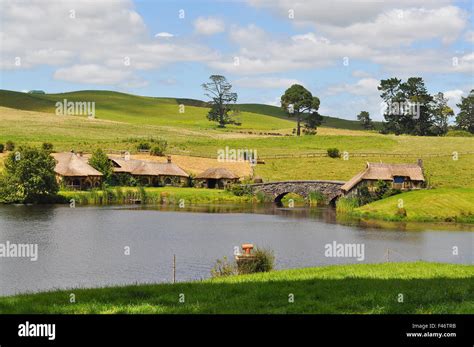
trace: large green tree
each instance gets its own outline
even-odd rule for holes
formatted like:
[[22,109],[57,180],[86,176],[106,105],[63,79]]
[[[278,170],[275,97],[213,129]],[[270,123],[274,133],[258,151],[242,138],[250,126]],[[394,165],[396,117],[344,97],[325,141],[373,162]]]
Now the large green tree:
[[99,149],[95,150],[92,155],[88,162],[91,166],[103,174],[103,178],[105,182],[109,182],[112,177],[113,173],[113,168],[112,164],[107,155],[103,150],[99,148]]
[[386,106],[384,113],[384,131],[398,134],[427,135],[431,135],[432,127],[434,120],[431,108],[432,97],[427,91],[422,78],[418,77],[411,77],[405,82],[397,78],[390,78],[382,81],[377,89],[381,92],[381,96]]
[[458,127],[471,133],[474,133],[474,89],[472,89],[467,97],[461,97],[461,103],[456,105],[461,109],[456,117],[456,124]]
[[238,114],[238,110],[234,107],[238,97],[236,92],[232,92],[232,86],[223,75],[210,75],[210,82],[202,84],[206,96],[210,98],[211,107],[207,117],[210,121],[214,121],[218,123],[218,126],[223,128],[228,124],[240,124],[233,118]]
[[9,154],[4,164],[5,168],[0,180],[0,201],[7,203],[33,203],[50,201],[57,193],[59,189],[56,179],[54,170],[56,163],[53,157],[51,157],[48,151],[27,147],[25,147]]
[[287,113],[289,117],[295,117],[297,124],[297,128],[296,133],[299,137],[301,133],[301,123],[304,122],[314,129],[321,124],[322,118],[318,113],[320,102],[319,98],[312,95],[312,93],[302,86],[298,84],[295,84],[288,88],[281,97],[281,107]]
[[371,118],[369,112],[365,111],[361,111],[357,117],[357,118],[360,122],[362,126],[365,130],[373,130],[374,128],[374,126]]
[[320,115],[318,111],[314,111],[312,112],[307,114],[304,121],[304,125],[306,132],[306,134],[316,134],[317,127],[321,125],[323,121],[323,119],[322,115]]
[[448,123],[450,117],[454,116],[454,112],[447,104],[448,100],[449,99],[445,98],[443,93],[439,92],[433,98],[431,109],[433,116],[433,124],[431,129],[431,133],[438,136],[447,134],[448,129]]

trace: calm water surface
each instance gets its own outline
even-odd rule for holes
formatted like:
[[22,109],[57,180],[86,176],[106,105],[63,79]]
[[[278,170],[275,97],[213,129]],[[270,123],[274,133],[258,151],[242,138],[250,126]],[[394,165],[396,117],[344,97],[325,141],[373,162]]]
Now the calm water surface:
[[[347,263],[368,263],[385,261],[388,253],[390,261],[413,261],[418,260],[473,264],[473,234],[466,225],[447,232],[447,226],[439,225],[416,227],[400,224],[369,225],[359,222],[336,222],[334,210],[330,208],[312,209],[280,209],[273,207],[246,208],[201,206],[185,211],[170,210],[142,207],[83,207],[71,208],[64,206],[0,206],[0,243],[23,243],[38,244],[38,259],[35,263],[26,258],[0,258],[0,295],[39,291],[58,288],[93,287],[124,284],[155,282],[171,282],[173,255],[177,255],[177,281],[207,278],[216,259],[225,256],[232,258],[234,247],[249,242],[274,250],[278,268],[292,268]],[[362,262],[352,258],[329,258],[324,255],[324,245],[335,241],[341,243],[360,243],[365,245],[365,258]],[[459,254],[453,255],[453,246],[458,246]],[[130,255],[125,255],[125,247],[130,247]]]

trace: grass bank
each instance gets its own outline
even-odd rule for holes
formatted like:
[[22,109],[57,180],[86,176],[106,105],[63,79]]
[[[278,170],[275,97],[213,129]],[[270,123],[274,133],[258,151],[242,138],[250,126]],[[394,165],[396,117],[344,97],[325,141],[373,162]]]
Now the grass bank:
[[[400,194],[365,205],[354,209],[351,213],[362,218],[381,219],[391,221],[437,222],[449,222],[474,223],[474,188],[440,188],[438,189],[412,191]],[[403,208],[406,212],[406,216],[402,216],[398,213],[400,201],[403,205]]]
[[125,187],[115,187],[104,190],[80,191],[60,191],[58,196],[66,202],[74,199],[77,204],[84,205],[100,205],[133,203],[134,200],[139,200],[143,204],[179,204],[181,199],[186,204],[209,203],[246,203],[254,201],[254,197],[247,195],[241,196],[237,196],[230,192],[225,190],[196,188],[170,187],[149,187],[145,188]]
[[[344,313],[371,314],[404,313],[436,314],[443,313],[474,313],[474,266],[418,262],[414,263],[392,263],[345,265],[277,271],[266,273],[231,277],[195,282],[172,284],[140,285],[94,289],[80,289],[13,296],[0,298],[0,313],[58,313],[62,314],[117,313],[150,313],[154,314],[185,313],[195,314],[204,313]],[[70,304],[69,297],[72,292],[76,295],[76,303]],[[179,294],[184,294],[185,302],[179,303]],[[294,294],[294,303],[289,302],[289,294]],[[399,294],[403,294],[403,302],[399,302]]]

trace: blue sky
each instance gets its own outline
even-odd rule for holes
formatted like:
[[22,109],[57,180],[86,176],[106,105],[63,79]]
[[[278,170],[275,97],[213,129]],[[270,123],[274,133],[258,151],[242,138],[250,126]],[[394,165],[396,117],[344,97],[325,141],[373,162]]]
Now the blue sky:
[[241,102],[252,102],[278,105],[279,96],[293,83],[301,83],[321,99],[321,113],[353,120],[361,110],[368,110],[374,119],[380,119],[380,101],[377,86],[381,78],[419,76],[424,78],[430,92],[444,92],[452,107],[473,88],[474,56],[472,50],[474,39],[471,2],[442,0],[332,1],[251,0],[243,1],[45,1],[1,2],[1,89],[19,90],[42,89],[49,93],[89,89],[114,90],[142,95],[184,97],[205,99],[200,85],[212,74],[223,74],[232,82]]

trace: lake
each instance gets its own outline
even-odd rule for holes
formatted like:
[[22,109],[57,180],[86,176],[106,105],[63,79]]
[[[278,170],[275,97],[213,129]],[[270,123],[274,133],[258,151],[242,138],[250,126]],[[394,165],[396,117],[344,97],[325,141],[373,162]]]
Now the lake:
[[[232,259],[235,247],[247,242],[272,249],[275,253],[277,269],[318,266],[347,263],[367,263],[389,261],[414,261],[418,260],[473,264],[473,235],[471,226],[459,226],[449,231],[442,225],[410,225],[387,223],[382,224],[351,221],[337,221],[333,208],[277,208],[273,205],[260,207],[212,206],[197,206],[190,209],[161,208],[138,206],[75,207],[59,206],[0,206],[0,244],[36,244],[38,248],[38,260],[32,262],[30,258],[0,257],[0,296],[62,288],[91,287],[140,283],[170,282],[173,277],[173,256],[176,255],[176,280],[183,281],[208,278],[215,260],[224,256]],[[353,257],[327,257],[326,244],[362,244],[364,248],[363,261]],[[453,255],[453,247],[457,247],[458,253]]]

